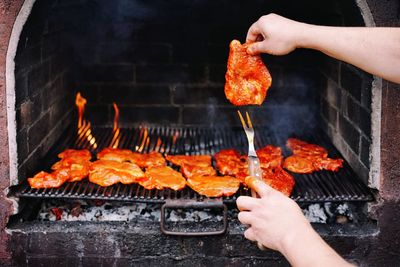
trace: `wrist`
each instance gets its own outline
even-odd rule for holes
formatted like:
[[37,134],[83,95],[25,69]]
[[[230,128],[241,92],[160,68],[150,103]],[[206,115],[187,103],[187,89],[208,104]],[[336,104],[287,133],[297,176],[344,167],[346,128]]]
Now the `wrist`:
[[321,237],[317,234],[314,230],[308,221],[306,221],[303,227],[299,227],[288,233],[281,241],[280,247],[279,251],[287,258],[291,258],[291,253],[300,249],[306,244],[310,244],[313,243]]
[[297,34],[295,42],[296,44],[296,48],[312,48],[313,44],[312,45],[313,39],[314,41],[316,37],[316,33],[318,26],[308,24],[304,23],[299,23],[299,26],[297,30]]

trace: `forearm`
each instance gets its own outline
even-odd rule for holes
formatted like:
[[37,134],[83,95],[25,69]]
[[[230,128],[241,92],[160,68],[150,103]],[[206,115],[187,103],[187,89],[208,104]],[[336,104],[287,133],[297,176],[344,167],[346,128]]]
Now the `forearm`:
[[367,28],[345,27],[334,27],[305,25],[304,30],[299,33],[298,44],[299,47],[314,49],[318,50],[330,56],[354,65],[370,73],[400,84],[400,28]]
[[299,267],[303,267],[322,266],[331,267],[352,266],[340,257],[333,249],[328,246],[325,242],[310,226],[307,230],[301,232],[287,240],[286,240],[281,252],[290,263],[292,266]]

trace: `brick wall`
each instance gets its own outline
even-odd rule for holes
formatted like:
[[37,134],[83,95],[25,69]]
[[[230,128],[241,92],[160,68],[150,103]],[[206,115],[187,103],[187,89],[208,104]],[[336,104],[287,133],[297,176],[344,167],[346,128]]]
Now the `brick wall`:
[[[78,36],[85,36],[84,40],[77,42],[77,35],[72,35],[70,43],[74,47],[76,64],[80,69],[77,79],[77,87],[89,101],[87,117],[94,124],[111,124],[113,116],[112,102],[115,101],[120,107],[121,122],[125,125],[136,124],[141,122],[186,125],[239,125],[236,110],[226,99],[223,91],[225,80],[226,64],[229,51],[229,42],[233,39],[244,41],[248,27],[262,15],[274,11],[295,17],[304,12],[309,13],[312,5],[292,7],[287,3],[282,6],[277,4],[267,5],[256,2],[243,4],[239,1],[230,1],[229,5],[224,1],[200,1],[195,3],[182,1],[143,3],[121,0],[108,4],[103,1],[91,1],[91,5],[85,5],[91,12],[90,20],[82,14],[80,20],[84,26],[79,29]],[[317,100],[314,93],[320,85],[314,62],[316,54],[304,51],[299,51],[292,55],[279,58],[273,57],[266,57],[265,61],[271,72],[274,81],[264,106],[251,108],[257,125],[273,125],[287,131],[301,127],[305,118],[308,125],[316,125]],[[308,19],[316,19],[317,13],[313,13]]]
[[[360,177],[368,184],[370,163],[371,131],[371,105],[372,83],[373,79],[371,75],[349,64],[329,58],[324,58],[321,68],[321,72],[325,78],[324,85],[320,95],[320,114],[322,127],[331,138],[335,145]],[[360,14],[356,17],[355,6],[348,3],[342,3],[341,8],[337,10],[339,15],[332,25],[345,26],[365,26]]]
[[70,68],[68,50],[63,44],[63,37],[67,26],[57,21],[53,12],[56,5],[51,1],[37,1],[34,6],[21,34],[15,59],[16,67],[15,71],[16,85],[16,105],[17,137],[19,168],[19,177],[24,178],[36,171],[41,159],[67,126],[70,120],[73,100],[70,89],[71,85],[69,76]]

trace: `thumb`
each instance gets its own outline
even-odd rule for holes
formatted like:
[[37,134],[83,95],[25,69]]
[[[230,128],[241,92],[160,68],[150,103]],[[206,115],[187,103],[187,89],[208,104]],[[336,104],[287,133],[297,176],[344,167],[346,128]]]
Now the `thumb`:
[[248,187],[257,192],[260,197],[264,197],[271,193],[274,189],[268,185],[263,181],[252,176],[247,176],[245,179],[245,183],[246,183]]
[[265,39],[261,42],[257,42],[249,44],[247,49],[247,53],[251,55],[256,55],[262,53],[266,53],[270,54],[272,52],[267,48],[269,47],[267,43],[268,41],[269,40]]
[[247,49],[247,53],[251,55],[256,55],[261,53],[262,52],[263,42],[257,42],[249,44]]

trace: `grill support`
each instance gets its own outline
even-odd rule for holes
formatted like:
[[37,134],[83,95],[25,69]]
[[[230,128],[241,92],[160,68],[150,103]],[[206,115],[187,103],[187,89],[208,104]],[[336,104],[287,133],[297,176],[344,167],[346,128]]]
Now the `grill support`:
[[[179,199],[177,200],[167,200],[165,204],[161,208],[161,219],[160,224],[161,230],[164,234],[168,235],[183,236],[201,236],[220,235],[225,233],[227,229],[227,206],[223,203],[221,199],[207,199],[203,201],[196,201]],[[193,232],[172,231],[167,229],[166,224],[166,209],[217,209],[215,208],[223,209],[223,225],[222,229],[213,231]]]

